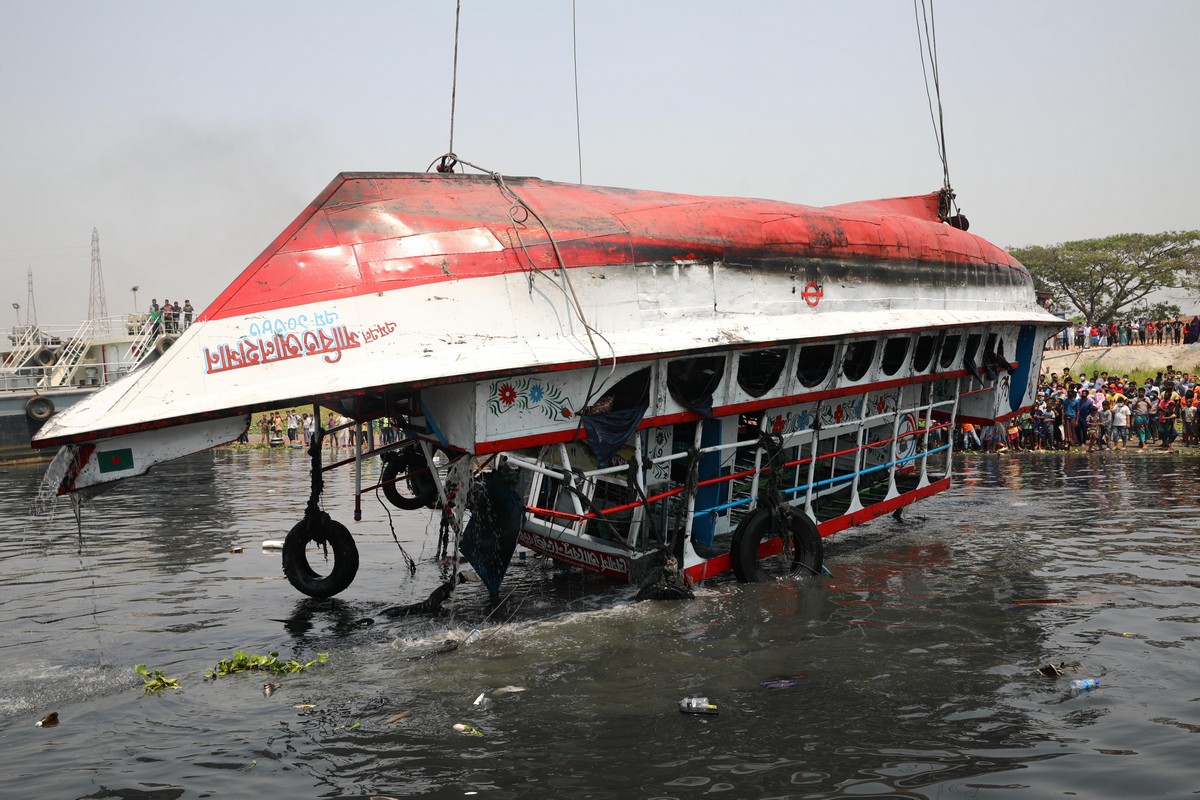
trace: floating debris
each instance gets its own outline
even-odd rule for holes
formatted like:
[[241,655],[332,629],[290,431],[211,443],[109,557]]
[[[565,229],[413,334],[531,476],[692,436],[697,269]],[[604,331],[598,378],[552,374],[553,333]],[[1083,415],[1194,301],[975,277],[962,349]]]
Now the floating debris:
[[679,710],[683,713],[687,714],[708,715],[715,716],[719,714],[718,707],[714,704],[710,703],[708,697],[698,696],[688,696],[679,701]]
[[303,710],[312,709],[317,707],[316,704],[305,703],[303,704],[299,704],[293,705],[293,708]]
[[386,724],[392,725],[397,724],[411,718],[413,715],[413,711],[407,711],[401,712],[390,717],[386,720]]
[[1050,663],[1037,667],[1036,670],[1039,674],[1049,678],[1056,679],[1064,674],[1069,669],[1073,671],[1077,670],[1080,665],[1079,661],[1071,662],[1063,662],[1056,663]]
[[499,688],[493,691],[493,695],[501,695],[511,693],[517,693],[527,691],[526,687],[513,685],[508,685]]
[[283,684],[268,682],[263,684],[262,690],[264,698],[270,698]]
[[359,707],[359,713],[367,713],[381,709],[388,705],[390,701],[388,697],[382,695],[378,695],[361,703]]
[[454,730],[465,734],[477,736],[483,736],[484,734],[477,728],[471,725],[462,723],[457,723],[452,726]]
[[279,674],[289,674],[301,672],[318,664],[325,664],[328,660],[328,653],[318,653],[316,659],[304,663],[293,660],[279,661],[277,652],[270,652],[266,654],[251,654],[246,651],[235,651],[230,659],[222,659],[214,668],[207,671],[204,677],[214,679],[245,671],[255,670]]
[[58,712],[51,712],[45,716],[34,725],[37,727],[51,727],[59,724],[59,717]]
[[230,554],[241,554],[245,551],[243,547],[234,547],[226,551]]
[[794,688],[799,685],[800,680],[805,678],[806,674],[802,673],[798,673],[792,676],[769,680],[760,683],[760,686],[765,689],[774,690]]
[[262,549],[270,551],[282,551],[284,546],[284,540],[265,540],[262,544]]
[[179,689],[179,679],[167,678],[161,670],[153,669],[149,669],[145,664],[139,664],[134,666],[135,672],[143,678],[145,692],[149,694],[154,694],[166,688]]

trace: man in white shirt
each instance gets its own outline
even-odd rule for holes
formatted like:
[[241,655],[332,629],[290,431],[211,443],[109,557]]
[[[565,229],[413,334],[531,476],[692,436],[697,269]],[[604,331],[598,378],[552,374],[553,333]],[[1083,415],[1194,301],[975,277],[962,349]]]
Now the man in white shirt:
[[1123,396],[1112,411],[1112,433],[1111,442],[1113,449],[1126,449],[1128,440],[1128,427],[1132,411]]

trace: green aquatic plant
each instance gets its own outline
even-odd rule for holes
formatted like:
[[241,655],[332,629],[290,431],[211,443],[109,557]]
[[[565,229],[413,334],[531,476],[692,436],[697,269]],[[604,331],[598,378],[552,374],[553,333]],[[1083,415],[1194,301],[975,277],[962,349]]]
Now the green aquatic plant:
[[328,653],[317,653],[317,659],[303,663],[295,660],[280,661],[276,652],[264,654],[251,654],[246,651],[235,651],[231,658],[221,660],[216,666],[205,673],[205,677],[214,679],[241,672],[258,671],[279,675],[299,673],[317,664],[322,664],[328,661]]
[[166,688],[176,689],[180,688],[178,679],[167,678],[161,670],[150,670],[145,664],[139,664],[134,667],[136,673],[143,677],[145,693],[154,694]]

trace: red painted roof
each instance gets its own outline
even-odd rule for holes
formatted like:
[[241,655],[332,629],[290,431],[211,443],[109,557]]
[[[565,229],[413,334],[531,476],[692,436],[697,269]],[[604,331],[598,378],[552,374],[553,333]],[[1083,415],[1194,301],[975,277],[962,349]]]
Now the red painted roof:
[[[559,262],[541,222],[515,205],[491,176],[429,173],[344,173],[338,176],[203,313],[200,319],[215,319],[429,283],[525,271],[531,258],[539,268],[556,268]],[[1009,254],[979,238],[937,221],[937,194],[863,202],[820,208],[759,199],[707,197],[549,182],[534,178],[504,178],[505,185],[548,226],[567,267],[625,265],[676,260],[837,258],[870,261],[914,261],[988,264],[1025,271]]]

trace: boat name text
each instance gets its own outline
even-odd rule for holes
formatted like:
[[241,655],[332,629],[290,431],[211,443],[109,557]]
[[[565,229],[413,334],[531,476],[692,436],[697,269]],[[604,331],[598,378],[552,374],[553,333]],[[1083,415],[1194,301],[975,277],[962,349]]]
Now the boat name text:
[[204,349],[207,375],[240,368],[261,365],[297,358],[321,355],[327,363],[335,363],[340,360],[343,351],[361,347],[362,343],[358,334],[351,331],[344,325],[323,329],[287,334],[277,333],[269,338],[250,339],[244,338],[233,344],[221,344],[214,350]]
[[628,571],[628,559],[621,556],[614,556],[591,550],[537,533],[524,530],[520,536],[521,543],[530,548],[547,555],[611,574],[627,575]]

